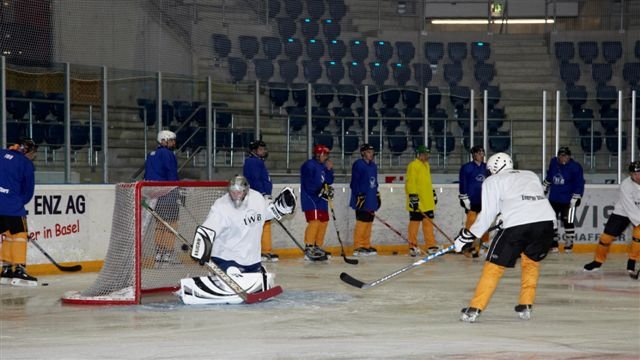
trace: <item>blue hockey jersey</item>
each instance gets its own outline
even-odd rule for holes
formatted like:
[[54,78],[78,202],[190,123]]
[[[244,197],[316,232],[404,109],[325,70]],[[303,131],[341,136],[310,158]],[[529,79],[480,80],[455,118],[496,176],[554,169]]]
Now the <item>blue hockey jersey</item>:
[[565,165],[560,164],[557,157],[552,157],[545,180],[550,183],[549,197],[549,201],[558,203],[569,204],[573,194],[578,194],[582,196],[584,193],[584,185],[585,183],[582,166],[571,158]]
[[34,168],[32,161],[18,151],[1,149],[0,152],[0,215],[13,216],[27,216],[25,206],[31,199],[34,194],[35,185]]
[[301,203],[301,207],[303,211],[314,210],[314,209],[328,211],[328,202],[319,196],[321,190],[324,183],[333,184],[334,180],[334,174],[333,170],[329,170],[324,164],[315,159],[311,159],[304,162],[300,170],[301,194],[300,193]]

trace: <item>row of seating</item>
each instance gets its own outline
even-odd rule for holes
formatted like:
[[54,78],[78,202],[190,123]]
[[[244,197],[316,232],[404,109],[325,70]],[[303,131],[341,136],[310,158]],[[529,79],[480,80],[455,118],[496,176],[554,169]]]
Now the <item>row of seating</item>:
[[[206,126],[206,109],[204,103],[196,101],[192,102],[181,100],[172,101],[162,100],[162,120],[163,124],[171,124],[174,120],[181,124],[187,122],[187,120],[196,122],[200,126]],[[156,123],[157,117],[157,104],[155,100],[144,98],[139,98],[136,100],[139,107],[138,113],[140,121],[146,122],[146,126],[152,126]],[[225,103],[214,102],[212,105],[215,115],[214,120],[217,127],[225,128],[231,124],[233,116],[231,112],[224,110],[229,106]]]
[[279,0],[269,0],[269,13],[270,17],[274,17],[281,13],[292,19],[296,19],[302,15],[305,10],[307,16],[313,19],[318,19],[328,14],[333,18],[339,20],[345,16],[348,10],[345,4],[344,0],[307,0],[303,2],[302,0],[284,0],[282,5]]
[[23,119],[29,112],[29,104],[31,104],[31,113],[36,121],[42,121],[52,118],[61,121],[64,116],[64,94],[55,92],[50,93],[34,90],[30,90],[25,93],[19,90],[13,89],[6,89],[5,94],[7,98],[6,105],[6,109],[13,119]]
[[[618,60],[622,58],[623,52],[622,42],[618,41],[604,41],[601,43],[602,53],[602,58],[606,63],[615,64]],[[598,59],[599,53],[598,41],[579,41],[577,44],[579,58],[586,64],[591,64]],[[575,57],[575,46],[573,42],[565,41],[557,41],[554,45],[556,59],[563,63],[570,63]],[[635,42],[634,52],[636,58],[640,59],[640,40]]]
[[[31,124],[31,131],[29,124],[25,122],[11,121],[7,121],[7,142],[15,142],[21,137],[31,137],[37,145],[45,145],[50,149],[54,150],[62,147],[65,143],[65,129],[63,124],[58,122],[52,123],[42,123],[36,122]],[[71,136],[70,141],[72,150],[79,150],[90,145],[90,139],[92,139],[91,143],[95,151],[100,151],[102,144],[102,128],[98,125],[89,126],[76,121],[71,122]]]

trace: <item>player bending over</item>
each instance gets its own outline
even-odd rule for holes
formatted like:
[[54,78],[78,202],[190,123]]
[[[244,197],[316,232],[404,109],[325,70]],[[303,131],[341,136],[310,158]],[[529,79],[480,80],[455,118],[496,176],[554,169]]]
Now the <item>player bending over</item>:
[[485,233],[499,213],[504,227],[498,231],[490,246],[484,267],[473,297],[468,307],[462,309],[461,321],[474,323],[481,313],[487,306],[506,268],[514,268],[518,258],[521,258],[521,286],[518,305],[514,308],[521,319],[528,320],[531,315],[531,310],[535,297],[539,273],[539,262],[545,258],[553,241],[555,213],[544,195],[543,188],[536,174],[530,171],[513,169],[513,162],[509,155],[504,153],[496,153],[487,160],[487,167],[491,174],[482,184],[482,210],[469,230],[462,228],[455,240],[455,250],[459,253],[472,244],[479,235]]
[[[274,283],[274,274],[268,272],[261,264],[261,238],[264,222],[275,218],[280,219],[284,215],[292,214],[295,209],[296,200],[293,190],[287,187],[271,203],[258,192],[251,189],[245,177],[237,175],[229,181],[228,193],[216,200],[203,224],[196,229],[192,248],[191,257],[203,264],[210,261],[226,272],[248,293],[258,292],[270,289]],[[215,276],[207,276],[182,279],[178,295],[185,304],[237,304],[243,302],[242,298]]]

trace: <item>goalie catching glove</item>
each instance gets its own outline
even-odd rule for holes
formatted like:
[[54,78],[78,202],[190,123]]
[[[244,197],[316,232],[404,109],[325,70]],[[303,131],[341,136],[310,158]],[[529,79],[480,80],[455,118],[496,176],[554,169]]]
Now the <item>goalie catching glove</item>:
[[277,220],[281,220],[284,215],[292,214],[295,210],[296,203],[296,199],[295,194],[292,188],[286,186],[275,199],[272,203],[268,204],[268,209],[272,212],[274,216]]
[[467,248],[472,246],[476,236],[468,230],[464,228],[462,228],[459,233],[456,237],[454,241],[455,250],[456,254],[461,252]]
[[210,261],[213,243],[213,242],[217,233],[213,230],[202,226],[198,226],[196,230],[191,251],[191,257],[202,265]]

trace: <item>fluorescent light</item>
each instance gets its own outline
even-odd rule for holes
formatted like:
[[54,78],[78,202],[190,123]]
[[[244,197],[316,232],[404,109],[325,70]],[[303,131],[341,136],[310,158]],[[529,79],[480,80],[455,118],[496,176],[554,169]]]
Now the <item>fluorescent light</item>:
[[[435,25],[446,24],[462,25],[479,24],[487,24],[487,19],[434,19],[430,22]],[[545,19],[505,19],[503,23],[512,24],[535,24],[554,23],[554,19],[547,19],[545,22]],[[493,19],[490,23],[499,24],[503,22],[503,21],[499,19]]]

